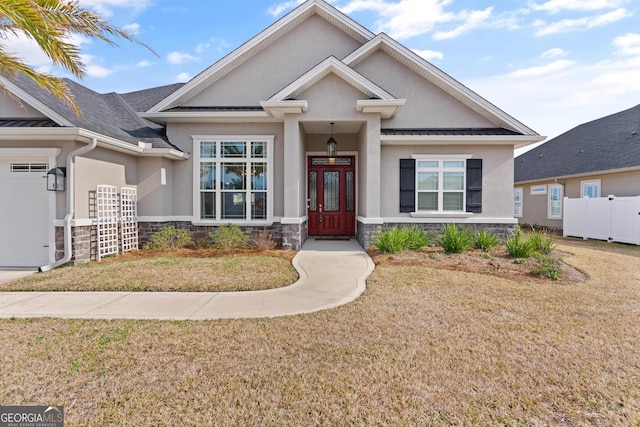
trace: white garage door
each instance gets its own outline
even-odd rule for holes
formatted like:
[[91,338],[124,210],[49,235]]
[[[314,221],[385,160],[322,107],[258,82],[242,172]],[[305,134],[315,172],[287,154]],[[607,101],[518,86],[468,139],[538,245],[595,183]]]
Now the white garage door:
[[0,267],[35,267],[49,264],[49,198],[46,188],[46,173],[48,169],[47,159],[25,161],[0,159]]

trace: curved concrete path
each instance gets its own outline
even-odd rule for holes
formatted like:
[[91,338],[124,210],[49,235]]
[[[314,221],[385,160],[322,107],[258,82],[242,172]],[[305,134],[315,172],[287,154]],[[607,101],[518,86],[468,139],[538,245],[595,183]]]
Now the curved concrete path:
[[298,282],[286,287],[263,291],[206,293],[188,292],[0,292],[0,318],[20,318],[43,317],[66,318],[116,319],[199,320],[212,319],[274,317],[314,312],[339,306],[353,301],[364,291],[366,278],[371,274],[374,268],[372,260],[355,240],[345,241],[328,241],[308,239],[292,262],[300,276]]

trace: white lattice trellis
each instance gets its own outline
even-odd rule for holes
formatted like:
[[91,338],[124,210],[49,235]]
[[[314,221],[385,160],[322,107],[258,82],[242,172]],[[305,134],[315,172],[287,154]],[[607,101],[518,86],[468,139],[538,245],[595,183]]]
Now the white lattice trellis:
[[98,261],[104,256],[110,255],[118,253],[118,198],[117,187],[108,185],[98,185],[96,193],[96,208],[97,230],[97,257]]
[[120,200],[121,230],[121,250],[123,253],[138,249],[138,234],[137,211],[137,191],[135,188],[123,187],[121,190]]

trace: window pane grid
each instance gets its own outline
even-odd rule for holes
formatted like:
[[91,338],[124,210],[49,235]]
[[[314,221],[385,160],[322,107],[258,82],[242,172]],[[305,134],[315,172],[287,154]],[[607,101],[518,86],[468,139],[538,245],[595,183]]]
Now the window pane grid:
[[466,160],[418,160],[416,177],[417,181],[416,185],[417,191],[417,211],[444,212],[464,212]]
[[240,220],[265,220],[268,216],[267,204],[268,196],[268,165],[267,161],[269,143],[265,141],[242,141],[226,140],[224,141],[200,141],[200,181],[199,188],[200,194],[199,201],[200,219],[221,220],[235,219]]

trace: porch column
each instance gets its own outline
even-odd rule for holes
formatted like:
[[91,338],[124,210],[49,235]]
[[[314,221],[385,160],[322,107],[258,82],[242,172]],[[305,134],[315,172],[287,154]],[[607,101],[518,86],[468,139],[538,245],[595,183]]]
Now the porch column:
[[376,120],[369,119],[366,123],[366,138],[364,147],[366,167],[365,171],[366,187],[366,202],[365,214],[367,219],[377,222],[380,221],[381,185],[380,171],[381,163],[380,130],[380,118],[376,116]]
[[297,118],[286,115],[284,123],[284,214],[283,223],[300,223],[302,218],[305,214],[303,209],[300,207],[304,205],[304,185],[305,181],[304,172],[304,155],[303,144],[301,140],[299,125]]

